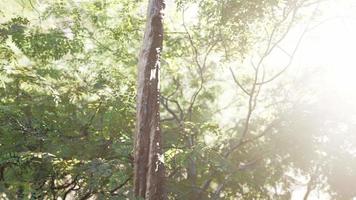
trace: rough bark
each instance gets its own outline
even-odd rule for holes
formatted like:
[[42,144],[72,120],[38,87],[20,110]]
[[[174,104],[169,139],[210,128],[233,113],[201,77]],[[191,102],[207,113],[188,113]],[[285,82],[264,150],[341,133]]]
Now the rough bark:
[[163,190],[164,168],[163,163],[160,158],[162,157],[161,141],[159,103],[160,97],[159,81],[160,69],[160,56],[162,48],[163,38],[163,13],[165,5],[163,0],[149,0],[147,16],[147,20],[142,47],[139,58],[138,71],[137,111],[137,115],[134,154],[134,192],[137,197],[141,197],[150,200],[166,199]]

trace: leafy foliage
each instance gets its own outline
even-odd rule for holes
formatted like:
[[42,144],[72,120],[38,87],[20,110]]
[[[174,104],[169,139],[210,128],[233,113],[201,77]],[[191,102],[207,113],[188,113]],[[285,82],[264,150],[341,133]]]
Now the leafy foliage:
[[[274,45],[268,42],[278,42],[294,24],[297,11],[310,1],[242,0],[176,0],[171,13],[167,13],[162,61],[161,106],[161,123],[164,140],[164,150],[166,173],[166,190],[169,199],[290,199],[294,188],[304,184],[297,177],[306,178],[311,189],[325,192],[335,199],[350,199],[356,195],[354,191],[342,186],[355,182],[355,160],[351,149],[355,146],[353,110],[344,108],[342,114],[336,115],[331,106],[325,106],[288,95],[288,91],[298,91],[290,80],[284,80],[270,85],[264,84],[262,77],[269,76],[272,72],[258,71],[258,67]],[[6,18],[0,25],[0,192],[4,199],[90,199],[132,199],[132,138],[135,127],[135,95],[137,54],[140,47],[144,22],[142,9],[146,2],[125,0],[117,1],[62,1],[41,1],[42,5],[34,5],[30,2],[14,1],[24,11],[12,15],[5,9],[0,9]],[[258,64],[251,58],[252,67],[246,67],[247,56],[259,52],[266,43],[268,48]],[[302,89],[302,93],[321,102],[325,97]],[[239,72],[233,80],[229,75],[230,70]]]

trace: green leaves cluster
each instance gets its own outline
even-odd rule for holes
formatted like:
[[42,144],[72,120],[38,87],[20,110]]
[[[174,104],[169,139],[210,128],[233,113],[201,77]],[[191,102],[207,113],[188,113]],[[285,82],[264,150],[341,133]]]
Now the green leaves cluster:
[[[35,20],[30,20],[31,16],[23,16],[15,17],[1,25],[0,95],[0,138],[1,164],[0,168],[1,180],[1,191],[10,199],[20,199],[28,196],[34,199],[46,199],[67,198],[71,195],[78,199],[100,194],[101,198],[123,198],[130,194],[130,185],[114,190],[131,177],[131,169],[132,133],[134,129],[135,79],[132,80],[136,58],[133,53],[135,39],[139,43],[139,32],[135,35],[114,34],[115,31],[131,25],[126,21],[113,21],[109,17],[97,19],[85,17],[96,16],[97,2],[85,3],[72,7],[69,2],[60,4],[48,2],[40,23]],[[54,18],[55,28],[46,29],[45,24]],[[121,44],[120,48],[110,47],[114,43]],[[107,10],[112,5],[103,5],[102,9]],[[136,6],[130,5],[133,13]],[[132,41],[131,43],[123,43],[119,41]],[[126,11],[122,15],[132,15]],[[98,29],[100,33],[93,33]],[[115,4],[120,6],[125,4]]]

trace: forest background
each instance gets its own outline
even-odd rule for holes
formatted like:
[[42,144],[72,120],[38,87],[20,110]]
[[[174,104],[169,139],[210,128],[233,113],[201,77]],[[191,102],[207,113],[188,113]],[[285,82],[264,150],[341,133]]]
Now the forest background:
[[[356,181],[356,104],[356,87],[354,54],[356,45],[355,1],[349,0],[247,0],[178,0],[166,2],[163,49],[161,57],[161,125],[163,154],[160,159],[165,167],[164,193],[168,199],[325,199],[349,200],[356,197],[356,191],[352,186]],[[136,110],[137,67],[146,21],[147,1],[113,0],[15,0],[0,2],[0,199],[136,199],[133,190],[134,165],[133,156]]]

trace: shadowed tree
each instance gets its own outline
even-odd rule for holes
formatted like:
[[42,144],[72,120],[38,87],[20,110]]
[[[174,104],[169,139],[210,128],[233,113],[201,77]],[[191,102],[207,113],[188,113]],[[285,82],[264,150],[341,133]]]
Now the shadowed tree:
[[147,199],[164,199],[163,184],[164,169],[161,160],[161,145],[159,104],[160,94],[159,88],[160,62],[160,58],[163,40],[163,12],[165,5],[163,0],[150,0],[148,6],[147,19],[143,42],[138,65],[138,80],[137,103],[137,118],[135,142],[134,153],[134,190],[135,196]]

